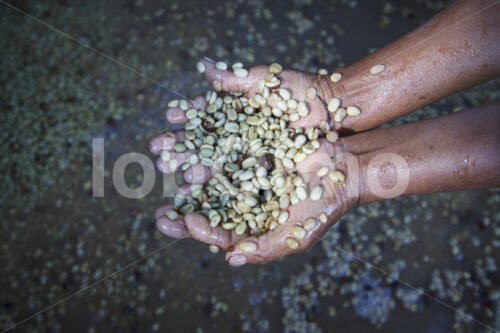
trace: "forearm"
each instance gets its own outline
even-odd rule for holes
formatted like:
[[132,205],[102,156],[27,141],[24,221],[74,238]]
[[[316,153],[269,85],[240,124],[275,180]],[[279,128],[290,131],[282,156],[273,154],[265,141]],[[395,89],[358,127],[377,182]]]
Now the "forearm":
[[359,175],[348,175],[348,177],[358,177],[360,202],[362,203],[380,200],[397,196],[485,188],[500,187],[500,132],[498,128],[500,121],[500,101],[485,106],[456,113],[444,117],[358,134],[339,140],[339,145],[343,145],[343,150],[355,155],[359,164]]
[[[457,1],[458,2],[409,34],[346,68],[337,69],[344,77],[337,83],[330,83],[328,88],[334,96],[340,97],[343,106],[356,105],[362,110],[362,114],[356,118],[348,117],[337,126],[357,132],[375,127],[451,94],[492,79],[500,74],[500,43],[498,39],[500,35],[500,4],[492,0]],[[385,70],[377,75],[371,75],[369,71],[371,67],[378,64],[385,64]]]

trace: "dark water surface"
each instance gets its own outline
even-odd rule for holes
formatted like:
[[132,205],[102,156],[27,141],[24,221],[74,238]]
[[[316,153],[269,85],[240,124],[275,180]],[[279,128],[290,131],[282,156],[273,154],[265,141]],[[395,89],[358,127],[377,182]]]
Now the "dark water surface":
[[[174,241],[156,231],[153,213],[164,201],[160,173],[153,191],[141,200],[122,198],[112,186],[111,174],[114,163],[123,153],[138,152],[151,156],[146,149],[149,138],[169,128],[164,116],[168,100],[179,97],[154,81],[190,97],[209,89],[194,69],[200,55],[250,65],[277,61],[286,67],[315,71],[322,67],[331,69],[354,61],[412,30],[448,5],[437,1],[393,1],[391,7],[384,1],[149,1],[10,1],[20,9],[126,65],[122,66],[0,3],[1,159],[1,227],[0,328],[5,329],[113,273],[112,276],[14,328],[19,331],[127,332],[170,331],[181,332],[239,331],[369,332],[376,327],[388,332],[484,332],[482,325],[465,320],[451,310],[393,280],[323,242],[310,251],[263,266],[249,266],[238,269],[227,267],[221,254],[209,254],[207,246],[192,240],[180,240],[139,262],[135,262]],[[499,190],[483,190],[403,198],[359,207],[344,218],[324,239],[357,255],[496,329],[500,329],[500,279],[496,268],[500,239]],[[499,99],[500,81],[496,80],[443,100],[396,121],[392,125],[434,117]],[[92,198],[92,138],[105,138],[105,197]],[[131,186],[142,182],[142,170],[132,164],[125,175]],[[152,79],[145,79],[130,68]]]

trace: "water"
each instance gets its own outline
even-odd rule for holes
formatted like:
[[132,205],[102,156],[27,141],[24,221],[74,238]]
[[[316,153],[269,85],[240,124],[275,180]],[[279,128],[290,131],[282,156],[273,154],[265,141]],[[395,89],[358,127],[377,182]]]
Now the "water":
[[[325,242],[317,245],[310,251],[263,266],[227,267],[221,254],[210,254],[206,245],[184,239],[115,274],[119,270],[173,241],[155,230],[153,210],[164,202],[160,173],[152,193],[140,200],[122,198],[113,187],[110,174],[116,159],[124,153],[137,152],[151,156],[145,148],[150,137],[170,128],[164,117],[167,100],[176,97],[172,92],[0,4],[1,50],[2,141],[4,149],[0,162],[3,173],[1,223],[1,328],[6,328],[113,273],[110,277],[21,324],[16,330],[23,331],[217,331],[371,331],[376,325],[387,331],[432,332],[449,331],[458,321],[453,312],[353,259],[340,254]],[[50,4],[27,1],[14,4],[34,16],[182,94],[193,96],[209,87],[194,70],[198,57],[203,55],[248,64],[279,62],[284,66],[313,71],[355,61],[369,52],[405,34],[437,13],[439,3],[400,1],[387,16],[392,22],[382,29],[384,3],[343,1],[237,2],[196,1],[168,2],[115,1],[79,3],[61,0]],[[348,214],[325,238],[405,280],[492,325],[498,325],[498,273],[486,264],[488,256],[498,263],[499,191],[478,191],[405,198],[363,206]],[[498,98],[499,80],[453,96],[391,124],[423,119],[482,104]],[[105,197],[91,197],[92,138],[105,138]],[[125,173],[129,184],[137,186],[142,182],[141,168],[132,164]],[[466,331],[481,331],[479,324],[459,324]],[[437,276],[443,276],[443,290],[437,288]],[[460,276],[457,287],[449,284]],[[355,298],[364,300],[354,306]]]

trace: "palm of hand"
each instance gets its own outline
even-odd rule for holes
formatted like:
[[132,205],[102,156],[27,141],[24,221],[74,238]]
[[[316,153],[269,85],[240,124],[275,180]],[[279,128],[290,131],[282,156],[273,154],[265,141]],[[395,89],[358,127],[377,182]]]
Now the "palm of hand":
[[[206,218],[197,214],[190,214],[177,220],[170,220],[164,214],[165,210],[171,208],[171,205],[160,207],[156,213],[158,229],[171,237],[192,237],[200,241],[217,246],[227,251],[226,260],[232,265],[239,265],[247,263],[264,263],[289,254],[304,251],[311,247],[323,233],[354,205],[357,199],[354,190],[348,182],[342,185],[336,185],[326,176],[320,178],[316,173],[319,168],[325,166],[332,170],[340,167],[332,161],[336,149],[335,145],[322,139],[320,148],[306,159],[295,166],[294,172],[302,177],[308,188],[319,185],[323,188],[323,195],[319,201],[313,201],[309,198],[288,207],[289,217],[287,222],[260,236],[238,235],[233,230],[226,230],[219,226],[212,228]],[[324,82],[328,78],[291,70],[285,70],[278,75],[281,82],[280,88],[286,88],[292,95],[293,99],[306,102],[309,110],[308,116],[290,124],[291,127],[319,127],[324,120],[330,123],[326,105],[330,92]],[[240,91],[250,97],[258,93],[258,84],[267,73],[267,66],[258,66],[251,68],[247,78],[236,77],[229,71],[217,70],[212,62],[204,60],[206,69],[205,76],[209,82],[220,81],[223,91]],[[175,142],[184,140],[183,132],[174,133],[164,133],[151,141],[150,150],[157,155],[163,150],[171,150]],[[215,172],[206,167],[197,164],[184,173],[187,183],[205,183]],[[184,111],[179,108],[172,108],[167,111],[167,119],[173,123],[183,123],[187,121]],[[192,107],[199,109],[206,107],[205,99],[200,95],[191,101]],[[192,153],[180,153],[170,152],[171,157],[179,161],[180,166]],[[168,173],[172,172],[168,163],[159,159],[157,165],[162,172]],[[309,223],[307,232],[303,228],[306,220],[311,217],[316,219],[313,229]],[[322,211],[329,217],[327,223],[321,223],[317,217]],[[250,252],[243,251],[249,242],[257,246]],[[185,194],[189,193],[189,185],[180,189]],[[306,94],[307,88],[314,88],[314,91],[309,90],[310,94]]]

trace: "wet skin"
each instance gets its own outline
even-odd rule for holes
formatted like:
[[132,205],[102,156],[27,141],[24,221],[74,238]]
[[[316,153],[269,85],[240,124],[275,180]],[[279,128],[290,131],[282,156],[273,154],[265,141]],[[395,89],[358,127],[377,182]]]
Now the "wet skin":
[[[391,128],[345,136],[375,127],[450,94],[496,77],[500,72],[500,45],[495,36],[500,35],[499,5],[490,6],[494,1],[460,1],[408,35],[348,67],[334,70],[344,75],[339,83],[331,83],[328,75],[324,76],[290,70],[280,72],[281,87],[289,90],[296,101],[305,101],[310,111],[307,117],[291,124],[292,127],[318,127],[322,120],[329,121],[332,128],[339,130],[342,137],[334,144],[322,140],[320,149],[303,162],[297,164],[295,170],[310,187],[321,184],[324,190],[322,200],[313,202],[308,199],[288,208],[290,216],[286,223],[259,237],[240,236],[221,227],[211,228],[205,217],[195,214],[190,214],[175,221],[169,220],[164,214],[169,205],[161,207],[156,211],[157,226],[161,232],[171,237],[190,237],[209,244],[214,244],[225,250],[228,263],[236,266],[248,263],[264,263],[286,255],[307,250],[342,216],[358,204],[404,195],[500,186],[500,175],[498,169],[500,162],[500,137],[494,126],[500,123],[500,104],[496,103],[444,117]],[[233,75],[231,70],[222,71],[216,69],[212,60],[204,57],[205,77],[210,82],[221,81],[223,91],[239,91],[250,97],[258,91],[258,83],[267,74],[267,66],[251,67],[247,78],[240,78]],[[322,211],[328,215],[328,222],[324,224],[317,221],[315,228],[301,240],[298,249],[290,249],[284,244],[293,226],[303,224],[308,217],[317,217]],[[340,98],[343,106],[355,105],[360,107],[362,114],[354,118],[347,117],[341,124],[333,123],[325,106],[332,97]],[[173,145],[184,140],[183,130],[175,133],[164,133],[151,140],[150,151],[158,156],[162,150],[173,150]],[[204,183],[214,174],[213,170],[197,164],[183,173],[187,183]],[[327,177],[319,178],[315,173],[323,165],[343,171],[347,176],[344,185],[334,185]],[[178,108],[172,108],[167,111],[167,121],[176,124],[186,123],[185,112]],[[244,253],[237,245],[244,241],[252,241],[258,246],[254,253]],[[206,105],[203,96],[192,98],[190,108],[203,109]],[[369,68],[379,63],[386,64],[386,70],[375,76],[369,75]],[[382,153],[396,154],[401,158],[374,163],[376,157]],[[306,99],[305,92],[308,87],[316,88],[318,96],[315,100]],[[172,156],[182,164],[192,153],[179,153],[171,152]],[[391,191],[406,175],[408,184],[399,191]],[[168,164],[159,159],[157,165],[160,171],[169,174]],[[184,186],[179,190],[188,196],[190,187]],[[337,157],[337,163],[332,163],[331,156]],[[373,184],[375,178],[379,186]]]

